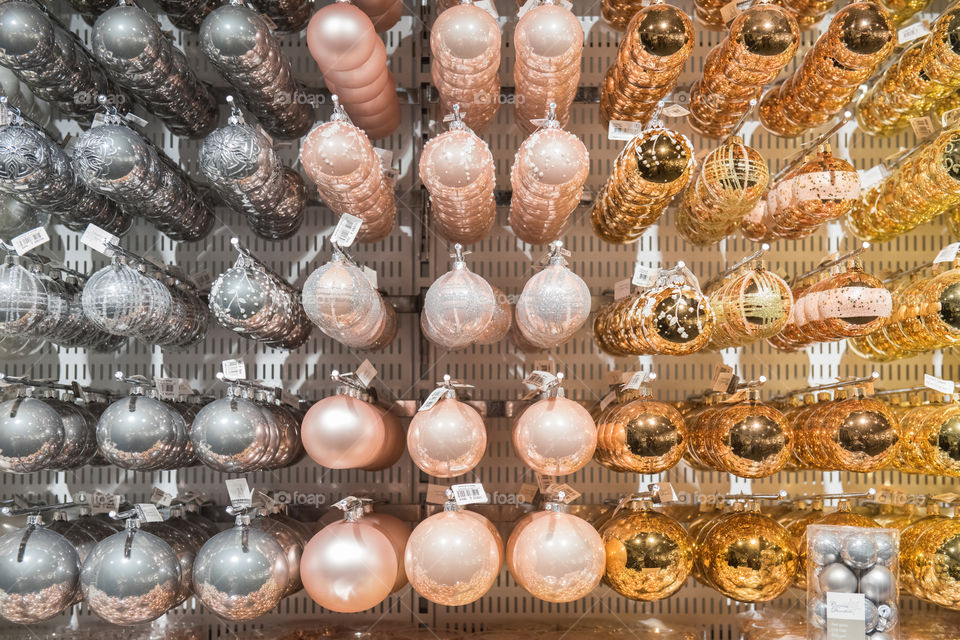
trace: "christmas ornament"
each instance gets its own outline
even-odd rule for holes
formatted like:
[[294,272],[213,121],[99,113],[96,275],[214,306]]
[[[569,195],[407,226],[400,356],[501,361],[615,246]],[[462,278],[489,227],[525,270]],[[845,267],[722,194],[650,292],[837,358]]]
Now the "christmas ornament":
[[368,503],[365,507],[364,518],[366,522],[378,527],[388,538],[393,545],[397,560],[397,578],[390,593],[394,593],[408,584],[404,563],[404,551],[411,532],[410,525],[397,517],[383,513],[374,512]]
[[653,400],[649,387],[643,387],[635,394],[621,393],[619,402],[597,419],[597,446],[595,457],[600,464],[616,471],[650,474],[663,472],[675,466],[681,459],[685,450],[688,430],[682,415],[671,405]]
[[17,473],[31,473],[45,468],[52,463],[63,448],[66,440],[65,429],[61,415],[52,407],[41,400],[30,397],[19,397],[0,403],[0,469],[6,472]]
[[421,317],[421,324],[429,340],[450,350],[464,348],[481,337],[494,316],[497,304],[493,289],[487,281],[467,268],[461,244],[456,244],[452,269],[435,280],[426,292]]
[[590,314],[591,298],[589,288],[581,278],[568,268],[561,242],[553,242],[551,246],[546,268],[538,272],[526,282],[516,304],[517,326],[520,333],[530,343],[545,349],[553,348],[569,340],[586,322]]
[[424,403],[410,422],[406,438],[407,449],[413,461],[424,473],[436,477],[456,477],[469,472],[479,463],[486,451],[487,441],[486,427],[480,414],[469,405],[456,399],[456,388],[449,375],[445,375],[440,387],[443,391],[440,399],[431,404],[431,397]]
[[185,450],[190,442],[188,426],[183,417],[163,402],[157,399],[155,391],[148,395],[144,387],[132,387],[130,397],[113,402],[99,418],[96,428],[98,448],[110,463],[121,468],[137,470],[173,469],[188,465],[192,458]]
[[383,33],[391,29],[400,19],[403,13],[403,4],[401,0],[357,0],[352,3],[363,11],[371,20],[375,28],[378,33]]
[[825,592],[850,593],[856,592],[858,583],[856,576],[848,567],[841,563],[834,563],[823,568],[820,574],[819,579],[820,588]]
[[789,285],[779,276],[767,270],[763,262],[759,261],[750,268],[745,268],[727,276],[710,292],[710,305],[716,317],[716,325],[711,335],[710,348],[723,349],[743,345],[754,341],[771,338],[782,331],[788,322],[793,305],[793,296]]

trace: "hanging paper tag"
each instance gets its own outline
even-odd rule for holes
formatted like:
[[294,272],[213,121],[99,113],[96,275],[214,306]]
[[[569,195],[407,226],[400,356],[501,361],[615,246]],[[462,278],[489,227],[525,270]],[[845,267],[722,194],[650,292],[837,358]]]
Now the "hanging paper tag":
[[628,381],[623,386],[624,389],[633,390],[639,389],[644,383],[648,381],[649,372],[639,371],[632,374]]
[[242,380],[246,379],[246,371],[244,361],[233,359],[228,360],[222,361],[221,366],[223,377],[228,380]]
[[538,371],[544,371],[556,375],[557,369],[555,362],[548,360],[535,360],[533,363],[533,370]]
[[364,275],[373,288],[376,289],[378,288],[378,279],[377,272],[373,269],[363,265],[362,270]]
[[102,492],[97,489],[90,497],[90,506],[95,514],[104,513],[108,513],[111,511],[119,511],[123,498],[121,495]]
[[565,483],[561,484],[553,483],[546,489],[545,495],[553,497],[557,497],[561,490],[564,494],[562,501],[563,504],[568,504],[580,497],[582,494],[568,484]]
[[943,394],[951,395],[955,394],[956,386],[954,381],[946,380],[939,378],[929,374],[924,374],[924,386]]
[[900,29],[897,34],[898,44],[902,45],[929,34],[930,30],[922,20]]
[[670,482],[659,482],[647,486],[647,491],[655,494],[658,498],[660,504],[664,504],[678,501],[677,493]]
[[553,476],[544,475],[539,473],[535,473],[536,482],[539,490],[541,494],[545,494],[548,488],[554,484],[556,484],[555,477]]
[[472,504],[482,504],[490,502],[484,489],[482,483],[467,483],[465,484],[455,484],[450,486],[454,495],[454,499],[457,504],[462,506]]
[[88,224],[80,239],[81,243],[109,257],[114,256],[114,250],[107,245],[119,246],[119,237],[110,233],[99,227],[93,224]]
[[680,118],[687,115],[691,112],[682,105],[674,103],[665,106],[661,111],[661,116],[669,118]]
[[418,412],[423,412],[428,411],[434,407],[446,394],[449,390],[445,387],[438,387],[432,391],[418,409]]
[[176,379],[172,378],[154,378],[154,382],[156,386],[157,393],[160,400],[172,400],[178,396],[179,385]]
[[144,127],[148,125],[148,121],[142,118],[131,112],[123,114],[123,119],[128,122],[135,124],[141,127]]
[[720,12],[721,17],[724,23],[728,23],[735,19],[741,12],[737,4],[737,0],[733,0],[721,7]]
[[891,173],[887,167],[883,164],[879,164],[867,170],[858,172],[860,175],[861,188],[865,190],[870,188],[880,182],[886,179]]
[[331,242],[335,243],[342,248],[350,247],[354,241],[363,223],[363,219],[344,212],[339,220],[331,237]]
[[549,372],[540,370],[535,370],[530,372],[524,380],[524,384],[535,387],[536,389],[545,390],[555,383],[557,379],[556,376]]
[[196,289],[203,291],[209,289],[212,282],[212,273],[207,269],[206,269],[194,274],[190,274],[190,278]]
[[224,480],[231,504],[236,507],[245,506],[251,506],[252,502],[252,492],[245,478],[233,478]]
[[522,18],[527,12],[541,4],[540,0],[526,0],[519,8],[517,12],[517,19]]
[[369,359],[365,359],[355,372],[355,375],[364,387],[369,387],[374,378],[377,376],[378,371],[372,364]]
[[157,487],[153,487],[149,501],[153,504],[163,507],[170,506],[172,503],[174,496],[167,492]]
[[614,300],[619,300],[625,298],[631,294],[631,279],[625,279],[617,282],[614,286]]
[[911,118],[909,122],[914,133],[918,140],[923,140],[933,135],[936,131],[934,123],[930,116],[923,116],[919,117]]
[[659,268],[640,264],[636,264],[631,282],[634,285],[641,288],[648,288],[654,285],[660,272]]
[[516,494],[518,503],[528,504],[533,502],[539,490],[536,484],[525,483],[521,485]]
[[600,402],[599,405],[600,410],[603,411],[616,399],[617,395],[615,391],[611,391],[606,394]]
[[642,133],[644,129],[644,124],[640,122],[616,120],[610,120],[608,127],[608,140],[631,140]]
[[157,506],[151,503],[140,503],[135,505],[135,508],[140,518],[143,522],[162,522],[163,518],[158,509]]
[[17,254],[23,256],[33,249],[47,243],[50,239],[45,227],[38,227],[13,238],[11,242]]
[[946,111],[941,114],[941,125],[945,128],[953,128],[960,120],[960,108],[956,108]]
[[956,243],[952,243],[942,248],[933,261],[934,264],[945,262],[952,262],[957,256],[958,252],[960,252],[960,242]]
[[711,385],[711,389],[716,392],[731,392],[731,386],[735,388],[736,384],[734,372],[733,368],[727,365],[720,365],[715,371]]
[[427,485],[425,500],[426,504],[444,504],[447,500],[446,492],[449,487],[431,483]]
[[492,0],[480,0],[472,4],[486,11],[492,15],[495,19],[499,19],[499,15],[495,6]]

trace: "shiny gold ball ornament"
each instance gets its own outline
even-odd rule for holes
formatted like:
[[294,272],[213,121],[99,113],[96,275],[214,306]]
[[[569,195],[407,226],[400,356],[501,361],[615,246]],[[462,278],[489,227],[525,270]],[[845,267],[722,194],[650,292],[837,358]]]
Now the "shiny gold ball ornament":
[[675,466],[681,459],[686,446],[687,428],[682,415],[671,405],[653,400],[648,390],[644,390],[638,398],[614,406],[609,412],[603,412],[598,421],[598,441],[594,457],[602,465],[616,471],[648,474],[661,473]]
[[613,28],[619,31],[625,31],[630,21],[637,12],[641,10],[646,3],[642,0],[601,0],[601,16],[606,23]]
[[760,263],[754,267],[742,270],[723,280],[710,295],[710,305],[716,317],[715,328],[711,335],[709,347],[713,349],[722,349],[744,345],[754,341],[767,339],[779,333],[788,322],[793,305],[793,296],[789,285],[778,275],[768,270]]
[[960,518],[955,513],[953,517],[940,517],[915,524],[902,533],[900,549],[900,569],[905,582],[916,596],[943,607],[956,610],[960,609]]
[[759,105],[760,120],[766,128],[777,135],[794,137],[809,129],[823,124],[846,106],[855,94],[860,84],[867,80],[892,51],[897,41],[895,30],[887,12],[880,5],[870,2],[854,2],[839,10],[831,20],[829,26],[805,56],[798,68],[785,80],[767,90]]
[[960,403],[957,396],[948,396],[944,402],[915,407],[907,411],[901,418],[902,439],[895,465],[902,471],[960,477]]
[[765,602],[780,596],[792,583],[797,571],[797,542],[784,527],[751,505],[744,511],[726,514],[713,521],[712,525],[701,529],[697,544],[700,569],[705,582],[727,597],[743,602]]
[[659,103],[673,88],[694,46],[694,32],[692,22],[683,11],[674,6],[658,2],[645,7],[633,14],[626,27],[626,33],[619,46],[616,61],[608,68],[601,87],[600,116],[605,128],[611,120],[618,120],[647,123]]
[[591,215],[595,233],[609,243],[624,244],[638,240],[648,228],[656,222],[672,198],[688,184],[694,165],[693,148],[688,138],[674,131],[653,126],[628,142],[615,161],[611,175],[598,196]]
[[618,593],[633,600],[652,601],[664,599],[676,593],[683,585],[691,571],[694,557],[692,541],[682,525],[670,517],[652,510],[649,503],[631,503],[604,526],[601,532],[606,555],[605,582]]

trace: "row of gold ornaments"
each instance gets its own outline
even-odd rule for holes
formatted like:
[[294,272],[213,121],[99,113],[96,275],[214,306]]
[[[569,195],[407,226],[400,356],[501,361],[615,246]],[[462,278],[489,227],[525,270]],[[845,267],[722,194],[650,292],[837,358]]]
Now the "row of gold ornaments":
[[777,135],[794,137],[809,129],[823,124],[840,111],[849,103],[862,83],[866,81],[893,50],[897,40],[894,25],[888,13],[880,6],[871,2],[855,2],[843,8],[834,15],[828,27],[809,51],[796,71],[785,80],[767,91],[760,102],[759,113],[762,124]]
[[940,15],[929,34],[913,42],[886,70],[859,102],[857,112],[857,118],[860,128],[874,134],[888,135],[908,127],[910,119],[928,112],[933,105],[955,93],[960,86],[960,9],[955,8]]
[[926,222],[960,204],[960,127],[955,126],[917,147],[902,159],[889,176],[865,192],[846,217],[848,229],[858,237],[873,241],[889,240]]
[[849,340],[848,344],[852,351],[863,358],[880,361],[889,361],[912,356],[923,352],[950,347],[960,342],[960,263],[955,261],[951,264],[935,265],[932,273],[915,272],[891,281],[888,285],[892,293],[892,311],[877,330],[865,336]]

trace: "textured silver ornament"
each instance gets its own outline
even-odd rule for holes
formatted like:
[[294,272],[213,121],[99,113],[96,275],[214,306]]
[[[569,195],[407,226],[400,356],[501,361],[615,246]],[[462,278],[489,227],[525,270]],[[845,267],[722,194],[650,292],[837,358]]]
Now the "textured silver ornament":
[[810,559],[817,565],[825,566],[839,561],[842,543],[839,537],[834,533],[827,531],[818,531],[812,542],[812,546],[810,554]]

